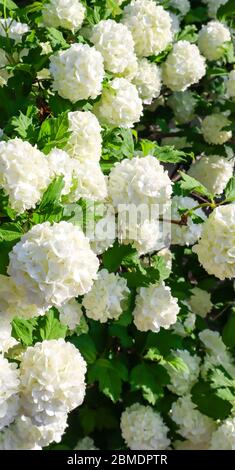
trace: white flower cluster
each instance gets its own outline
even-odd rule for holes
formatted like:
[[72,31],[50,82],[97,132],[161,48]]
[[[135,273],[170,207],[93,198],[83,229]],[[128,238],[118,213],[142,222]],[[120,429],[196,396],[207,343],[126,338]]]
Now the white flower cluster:
[[83,297],[83,305],[86,311],[86,315],[94,320],[98,320],[102,323],[106,322],[110,319],[116,319],[122,314],[124,303],[130,291],[127,286],[127,281],[119,276],[118,274],[110,273],[105,269],[102,269],[98,274],[98,278],[94,283],[92,289]]
[[147,287],[141,287],[137,292],[135,307],[133,312],[134,318],[134,323],[139,331],[149,331],[158,332],[162,326],[162,328],[167,329],[176,322],[179,309],[176,298],[172,297],[170,288],[163,282],[151,285]]
[[29,31],[29,26],[25,23],[21,23],[16,21],[11,18],[1,18],[0,21],[0,35],[4,37],[8,37],[16,41],[21,41],[23,34],[24,34]]
[[120,243],[125,244],[132,244],[137,250],[140,255],[153,252],[159,250],[162,246],[163,241],[161,227],[158,220],[147,218],[143,221],[139,223],[135,220],[128,220],[127,214],[124,210],[124,212],[119,212],[118,217],[118,238]]
[[133,79],[133,82],[137,88],[139,95],[142,100],[144,104],[151,104],[152,100],[158,97],[160,93],[161,89],[161,70],[156,64],[151,62],[144,58],[138,61],[138,68],[136,73]]
[[81,306],[75,299],[71,300],[60,307],[59,308],[59,316],[60,322],[68,327],[71,331],[76,329],[80,322],[81,318],[83,314]]
[[235,277],[235,203],[233,203],[228,205],[217,207],[212,213],[204,224],[201,237],[197,245],[193,246],[193,250],[198,256],[199,261],[207,272],[214,275],[220,279],[230,278],[231,279]]
[[185,337],[190,336],[194,329],[195,328],[196,316],[195,314],[189,311],[186,318],[184,319],[180,319],[180,317],[174,325],[173,325],[172,329],[174,333],[184,338]]
[[213,306],[213,305],[211,301],[211,294],[208,292],[197,287],[194,287],[191,292],[192,292],[192,296],[189,298],[188,302],[193,312],[203,318],[210,312]]
[[102,149],[102,145],[101,128],[99,123],[95,115],[88,111],[77,111],[73,112],[68,112],[69,130],[71,134],[65,147],[65,149],[69,154],[73,158],[77,159],[81,162],[88,160],[92,160],[98,162],[101,156]]
[[184,16],[189,12],[190,8],[190,4],[189,0],[170,0],[170,6],[171,6],[179,11],[182,16]]
[[[193,214],[201,218],[202,222],[198,223],[194,223],[190,215],[188,216],[186,225],[182,225],[175,223],[172,224],[171,231],[171,244],[181,245],[181,246],[194,244],[198,240],[201,235],[203,227],[203,221],[206,220],[206,216],[200,207],[199,209],[193,210]],[[197,205],[196,201],[189,197],[175,196],[172,199],[172,204],[171,208],[172,220],[175,222],[180,222],[182,214],[180,213],[179,209],[186,209],[190,210]]]
[[137,206],[140,204],[145,204],[149,206],[152,204],[157,204],[161,207],[159,209],[162,213],[166,204],[169,203],[172,191],[172,183],[167,173],[157,159],[151,155],[148,155],[144,157],[137,156],[130,160],[128,159],[123,159],[121,163],[116,163],[110,172],[108,186],[108,191],[113,203],[116,208],[121,204],[134,204]]
[[216,426],[215,422],[210,418],[200,412],[192,401],[190,395],[185,395],[185,396],[178,398],[176,402],[173,403],[171,412],[171,416],[173,420],[178,426],[181,436],[196,444],[202,442],[209,442],[213,431],[215,430]]
[[207,143],[217,145],[221,145],[227,142],[232,136],[232,131],[228,130],[222,130],[229,126],[231,122],[224,114],[220,113],[215,113],[210,115],[206,116],[202,122],[201,127],[202,134],[204,139]]
[[188,172],[188,174],[196,179],[201,183],[213,194],[222,194],[228,182],[233,175],[234,161],[233,159],[229,160],[228,158],[223,157],[219,155],[211,155],[207,156],[204,156],[199,160],[192,164]]
[[121,415],[121,429],[122,435],[129,449],[134,450],[164,450],[169,446],[170,442],[167,436],[168,429],[159,413],[155,412],[150,406],[146,406],[136,403],[127,408]]
[[75,450],[99,450],[95,445],[93,439],[88,436],[80,440],[79,440],[74,449]]
[[61,97],[69,100],[74,103],[80,100],[91,98],[94,99],[101,93],[102,87],[102,83],[104,76],[103,56],[93,47],[88,46],[87,44],[80,44],[76,43],[71,45],[68,49],[61,51],[50,57],[50,71],[53,77],[53,90],[58,92]]
[[228,77],[228,80],[226,86],[228,97],[234,98],[235,96],[235,70],[233,70],[229,73]]
[[17,344],[17,340],[11,336],[11,332],[12,328],[8,316],[1,313],[0,314],[1,315],[0,328],[0,353],[4,353],[8,352],[9,349],[13,347]]
[[48,164],[46,158],[37,148],[32,146],[29,142],[24,141],[18,138],[7,140],[7,142],[0,141],[0,187],[4,189],[9,198],[11,207],[17,211],[17,213],[21,213],[28,209],[33,208],[41,198],[50,181],[50,176]]
[[199,337],[205,348],[207,353],[204,359],[203,365],[201,367],[201,373],[202,377],[206,379],[209,371],[214,370],[216,366],[220,366],[222,364],[224,369],[233,377],[235,377],[235,368],[232,357],[223,342],[221,337],[217,331],[213,331],[206,329],[199,333]]
[[26,415],[30,416],[35,424],[46,425],[56,421],[73,409],[82,404],[85,394],[85,382],[86,364],[78,350],[70,343],[66,342],[62,339],[56,340],[46,340],[41,343],[37,343],[32,347],[28,347],[22,357],[20,368],[21,390],[21,405]]
[[78,295],[81,295],[89,291],[95,278],[99,263],[97,258],[91,249],[88,240],[80,229],[70,223],[63,221],[52,225],[48,222],[36,225],[21,238],[21,241],[16,244],[10,254],[10,261],[7,273],[11,276],[18,286],[22,286],[26,291],[29,301],[34,302],[40,307],[53,305],[60,306],[65,302]]
[[175,92],[171,95],[170,96],[167,101],[167,105],[170,106],[174,113],[176,120],[179,124],[184,124],[189,122],[193,120],[195,113],[194,115],[195,108],[197,101],[194,96],[192,92],[188,91],[183,91],[185,92]]
[[125,74],[131,68],[134,72],[137,68],[137,59],[134,50],[134,42],[130,31],[125,25],[109,19],[107,20],[103,20],[96,24],[92,30],[92,33],[89,39],[94,45],[96,49],[102,54],[104,61],[104,65],[106,70],[115,74]]
[[202,54],[209,60],[217,60],[223,56],[225,52],[225,46],[227,42],[231,41],[231,36],[230,32],[228,28],[218,21],[210,21],[208,24],[203,26],[199,33],[198,40],[198,46]]
[[173,45],[173,49],[162,66],[162,75],[163,83],[173,91],[185,91],[190,86],[200,81],[201,78],[205,75],[206,71],[205,60],[196,45],[184,40],[182,40]]
[[99,217],[94,227],[94,232],[91,239],[90,238],[91,243],[91,247],[94,252],[99,255],[105,252],[109,247],[113,245],[116,237],[116,233],[115,212],[113,207],[111,204],[101,203],[97,207],[97,215]]
[[208,11],[209,17],[214,18],[215,18],[218,10],[221,6],[226,4],[228,0],[202,0],[203,3],[207,5],[208,9]]
[[230,417],[224,421],[212,435],[211,441],[210,450],[235,450],[235,417]]
[[17,369],[17,365],[15,363],[11,363],[0,354],[0,430],[9,425],[14,420],[17,415],[19,406],[19,373]]
[[51,26],[55,28],[61,27],[70,30],[74,32],[78,30],[82,24],[85,16],[85,8],[82,3],[78,0],[50,0],[43,4],[42,13],[43,23],[47,26]]
[[100,121],[114,127],[122,127],[126,128],[133,127],[134,123],[139,122],[143,109],[142,102],[138,94],[137,87],[124,78],[116,78],[109,82],[108,87],[104,88],[100,100],[94,105],[94,111]]
[[196,355],[192,355],[186,350],[177,350],[173,352],[174,358],[179,359],[183,362],[180,368],[175,368],[169,363],[166,364],[165,367],[170,377],[171,383],[167,385],[168,389],[174,393],[180,396],[188,393],[196,382],[198,378],[200,370],[199,366],[200,364],[200,358]]
[[145,56],[146,57],[159,54],[172,42],[173,36],[171,26],[171,19],[169,13],[164,10],[162,6],[158,6],[153,0],[132,0],[124,9],[123,18],[123,22],[131,32],[135,43],[135,49],[137,56],[141,57]]

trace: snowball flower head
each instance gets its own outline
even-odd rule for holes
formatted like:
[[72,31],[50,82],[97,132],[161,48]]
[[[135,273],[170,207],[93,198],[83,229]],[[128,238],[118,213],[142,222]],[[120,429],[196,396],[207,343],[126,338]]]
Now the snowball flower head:
[[235,450],[235,417],[232,416],[225,420],[212,435],[211,442],[210,450]]
[[231,41],[231,35],[229,29],[220,22],[218,21],[210,21],[207,25],[203,25],[199,33],[198,40],[198,46],[202,54],[209,60],[217,60],[223,56],[225,52],[224,46],[227,42]]
[[9,38],[17,41],[21,41],[23,34],[24,34],[29,31],[29,27],[27,24],[18,22],[17,21],[12,19],[13,18],[7,18],[5,19],[1,18],[0,21],[0,35],[4,37],[9,37]]
[[126,408],[126,409],[122,414],[120,423],[122,435],[128,448],[132,450],[163,450],[167,448],[171,441],[167,437],[168,429],[159,413],[155,411],[150,406],[146,406],[136,403]]
[[226,355],[227,351],[225,344],[224,344],[220,335],[219,332],[210,330],[206,329],[199,333],[199,337],[208,352],[213,355],[217,357],[222,359],[223,356]]
[[97,206],[95,215],[100,216],[96,222],[94,228],[94,233],[88,238],[90,238],[92,250],[97,254],[101,254],[105,252],[109,247],[113,245],[116,237],[116,230],[115,213],[114,209],[112,205],[107,203],[101,203]]
[[184,16],[189,12],[190,8],[190,2],[187,0],[170,0],[170,6],[171,6],[179,11],[182,16]]
[[8,269],[8,273],[15,281],[18,285],[23,287],[28,295],[29,301],[35,302],[38,306],[47,306],[54,305],[58,307],[72,298],[85,293],[89,291],[96,276],[99,264],[98,259],[91,249],[88,240],[80,229],[70,223],[63,221],[52,225],[48,222],[36,225],[23,236],[21,241],[16,244],[10,254],[10,261]]
[[37,148],[32,146],[29,142],[24,141],[18,138],[7,140],[7,142],[0,141],[0,187],[4,189],[5,193],[9,196],[10,205],[17,213],[21,213],[31,208],[34,208],[41,198],[50,181],[49,167],[45,156]]
[[73,200],[75,201],[81,198],[87,199],[93,201],[101,201],[107,197],[107,190],[106,179],[104,175],[98,162],[90,160],[87,160],[83,162],[75,162],[76,168],[76,183]]
[[228,130],[221,130],[224,128],[230,126],[231,122],[224,114],[220,113],[215,113],[210,115],[209,115],[202,121],[201,128],[202,134],[204,139],[207,143],[217,145],[221,145],[228,141],[232,136],[232,131]]
[[228,97],[234,98],[235,96],[235,69],[231,71],[228,76],[228,80],[226,85]]
[[202,0],[203,3],[207,5],[208,9],[208,13],[209,17],[214,18],[215,18],[218,10],[221,6],[226,4],[228,0]]
[[74,449],[75,450],[100,450],[95,446],[94,441],[91,437],[87,436],[80,440],[79,440]]
[[200,369],[199,370],[200,359],[197,355],[192,356],[187,350],[176,350],[173,354],[176,359],[180,359],[183,363],[181,368],[176,370],[168,363],[165,367],[170,377],[171,383],[167,385],[168,389],[174,393],[181,396],[189,392],[194,384],[195,384],[198,378]]
[[192,288],[192,295],[188,301],[189,304],[193,312],[203,318],[205,318],[207,314],[211,311],[213,305],[211,301],[211,294],[208,292],[197,287]]
[[218,207],[212,212],[207,220],[204,224],[202,234],[198,244],[193,247],[193,250],[198,256],[199,261],[207,272],[214,275],[223,281],[226,278],[231,279],[235,277],[235,203],[227,205]]
[[116,208],[121,204],[134,204],[137,206],[141,204],[146,204],[150,206],[152,204],[158,204],[160,213],[164,212],[165,207],[170,201],[172,190],[172,183],[167,173],[157,159],[151,155],[148,155],[144,157],[137,156],[130,160],[128,159],[123,159],[120,163],[116,163],[110,172],[108,186],[108,191],[113,203]]
[[[198,240],[201,235],[203,227],[203,221],[207,219],[203,211],[199,208],[192,212],[203,220],[199,223],[194,223],[192,217],[188,216],[186,225],[182,225],[172,224],[171,229],[171,244],[181,245],[181,246],[194,244]],[[197,205],[196,201],[189,197],[175,196],[172,199],[171,214],[172,212],[171,218],[175,221],[180,221],[182,215],[179,211],[179,209],[186,209],[190,210]]]
[[69,154],[72,158],[76,158],[81,162],[88,160],[99,161],[101,155],[102,149],[102,145],[101,128],[99,122],[94,114],[89,111],[75,111],[68,113],[69,126],[69,130],[71,134],[68,139],[65,149]]
[[29,301],[27,294],[23,287],[16,284],[12,277],[6,276],[0,274],[0,315],[8,319],[9,323],[14,317],[18,316],[26,318],[30,318],[42,315],[45,313],[45,309],[37,307],[35,304]]
[[169,97],[167,101],[167,105],[170,106],[174,113],[176,119],[179,124],[184,124],[191,121],[194,117],[195,106],[196,106],[197,101],[194,97],[193,93],[189,91],[186,91],[182,92],[175,92]]
[[78,325],[79,325],[81,318],[83,314],[81,306],[75,299],[73,299],[59,307],[59,314],[60,322],[64,325],[65,325],[71,330],[75,330]]
[[195,443],[204,442],[209,442],[212,432],[215,430],[216,426],[215,422],[210,418],[200,412],[192,401],[190,395],[185,395],[185,396],[178,398],[176,402],[173,403],[172,408],[172,412],[171,416],[173,420],[178,426],[179,432],[185,439],[189,439]]
[[86,364],[78,350],[74,345],[61,339],[55,340],[46,340],[41,343],[37,343],[32,347],[28,347],[24,354],[20,365],[21,387],[21,403],[26,414],[32,417],[35,423],[46,425],[52,421],[52,418],[57,419],[62,413],[66,413],[72,410],[78,406],[83,402],[85,394],[85,382]]
[[197,46],[184,40],[182,40],[173,45],[173,49],[162,66],[162,75],[163,83],[173,91],[184,91],[191,85],[199,82],[201,78],[205,75],[206,71],[205,58],[201,55]]
[[94,45],[96,49],[101,53],[104,59],[104,65],[106,70],[115,74],[124,73],[128,68],[130,63],[136,62],[136,68],[137,66],[137,60],[134,51],[134,42],[131,33],[126,26],[113,20],[110,19],[101,21],[93,27],[91,37],[90,35],[90,40]]
[[228,182],[233,175],[234,160],[223,157],[219,155],[210,155],[208,156],[204,156],[199,160],[192,164],[188,172],[188,174],[196,179],[201,183],[213,194],[222,194]]
[[90,98],[94,99],[101,93],[104,74],[103,59],[101,54],[93,47],[91,47],[86,44],[80,44],[76,43],[71,45],[68,49],[61,51],[50,57],[50,66],[49,68],[53,78],[53,90],[58,92],[61,97],[70,100],[73,104],[77,101]]
[[124,78],[115,78],[110,82],[108,87],[104,88],[99,102],[95,104],[94,111],[101,122],[106,123],[110,126],[128,128],[133,127],[134,123],[138,122],[142,114],[143,107],[142,106],[142,102],[138,94],[137,87]]
[[136,54],[140,57],[145,57],[153,55],[157,55],[164,50],[173,41],[173,36],[171,26],[171,19],[169,13],[164,10],[162,6],[158,6],[153,0],[132,0],[124,9],[123,18],[123,22],[131,32],[134,40]]
[[162,229],[160,222],[157,220],[147,218],[139,224],[135,217],[133,221],[127,219],[125,210],[124,213],[119,212],[118,225],[118,238],[120,243],[124,244],[128,244],[132,243],[137,250],[140,256],[141,255],[159,250],[164,244]]
[[147,287],[141,287],[138,291],[135,308],[133,312],[134,318],[134,322],[138,330],[143,331],[149,331],[158,332],[162,326],[165,329],[167,329],[176,322],[179,311],[180,310],[176,299],[172,297],[170,288],[163,282],[151,285]]
[[139,59],[137,72],[135,76],[132,80],[136,87],[138,91],[139,95],[142,100],[144,104],[151,104],[152,100],[158,97],[160,93],[161,89],[161,71],[159,67],[154,63],[149,62],[147,59],[144,58],[140,60]]
[[82,24],[85,16],[85,8],[79,0],[49,0],[49,2],[43,4],[42,12],[42,16],[44,25],[49,26],[56,28],[61,27],[70,30],[74,32],[78,30]]
[[9,425],[15,418],[18,412],[19,402],[19,395],[18,397],[19,389],[19,372],[15,363],[11,363],[0,354],[0,430]]
[[86,315],[94,320],[98,320],[102,323],[106,322],[110,319],[116,319],[122,314],[124,303],[130,291],[127,287],[127,281],[119,276],[118,274],[110,273],[105,269],[102,269],[98,274],[98,278],[94,283],[92,289],[83,297],[83,305],[86,311]]

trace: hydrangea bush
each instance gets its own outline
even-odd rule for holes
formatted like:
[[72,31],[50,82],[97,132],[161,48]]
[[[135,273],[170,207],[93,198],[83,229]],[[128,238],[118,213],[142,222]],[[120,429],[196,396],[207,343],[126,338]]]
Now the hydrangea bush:
[[235,179],[234,175],[235,59],[234,47],[235,7],[233,0],[45,0],[36,2],[4,0],[0,2],[0,367],[0,450],[73,449],[191,450],[208,449],[235,450]]

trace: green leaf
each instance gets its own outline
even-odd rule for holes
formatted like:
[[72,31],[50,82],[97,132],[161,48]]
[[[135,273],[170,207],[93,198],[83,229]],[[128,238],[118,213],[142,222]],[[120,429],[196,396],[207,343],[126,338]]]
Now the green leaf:
[[235,16],[235,7],[234,0],[230,0],[226,2],[227,3],[221,6],[220,7],[217,12],[217,18],[219,19],[223,19],[227,17],[234,16]]
[[225,189],[225,193],[226,201],[230,202],[231,201],[235,201],[235,176],[233,176],[229,181]]
[[19,7],[11,0],[0,0],[0,4],[4,6],[9,10],[15,10]]
[[197,41],[198,36],[197,32],[196,34],[197,29],[195,25],[186,25],[183,30],[178,33],[177,37],[177,41],[181,40],[185,40],[190,42],[193,43]]
[[159,399],[163,397],[164,393],[163,386],[167,385],[170,380],[168,375],[165,369],[160,365],[152,364],[148,364],[142,363],[133,368],[131,372],[130,379],[130,383],[133,390],[141,389],[144,397],[150,404],[154,405]]
[[79,420],[83,429],[83,430],[86,435],[91,433],[94,431],[96,422],[96,410],[88,408],[86,405],[79,410]]
[[88,364],[91,364],[95,362],[97,356],[97,352],[95,344],[93,340],[90,336],[86,334],[81,334],[83,335],[77,336],[75,335],[70,338],[69,341],[76,346],[76,347],[80,352]]
[[40,203],[37,209],[41,212],[49,211],[52,207],[57,205],[59,203],[61,195],[61,192],[64,186],[63,176],[59,176],[54,179],[50,184],[44,194]]
[[130,245],[121,245],[116,241],[113,246],[106,251],[103,255],[103,266],[110,272],[117,271],[120,266],[125,258],[127,261],[131,257],[136,255],[136,250]]
[[109,332],[110,336],[115,337],[117,337],[120,341],[121,346],[124,348],[128,348],[132,347],[133,343],[133,339],[130,335],[129,337],[127,330],[125,326],[117,325],[114,321],[109,327]]
[[53,50],[60,49],[64,49],[69,47],[69,46],[63,36],[62,32],[61,32],[57,29],[53,27],[47,27],[46,30],[46,36],[47,40],[49,40],[53,49]]
[[189,193],[193,191],[206,196],[211,199],[213,199],[213,195],[207,190],[207,188],[194,178],[190,176],[183,172],[179,172],[183,181],[181,181],[181,188],[184,190],[189,192]]
[[23,235],[23,231],[18,223],[14,223],[10,222],[9,223],[5,223],[0,226],[0,242],[3,241],[14,241],[12,240],[18,241],[21,237]]
[[43,122],[40,129],[38,139],[38,147],[46,154],[48,154],[52,148],[56,147],[59,148],[63,148],[66,144],[68,140],[70,133],[68,129],[69,126],[67,113],[66,112],[55,118],[48,118],[45,120]]
[[219,419],[223,420],[227,418],[230,414],[232,408],[231,404],[227,401],[218,396],[214,390],[213,390],[207,382],[200,381],[194,385],[191,391],[192,401],[197,405],[200,412],[214,419]]
[[229,317],[223,329],[222,336],[223,341],[227,347],[231,348],[235,347],[235,309],[232,309],[232,312]]
[[29,116],[25,115],[20,111],[20,112],[19,116],[14,116],[11,121],[11,123],[17,134],[23,139],[29,139],[30,141],[30,136],[32,136],[34,131],[33,122],[33,121],[32,117],[27,117]]
[[33,333],[35,325],[35,319],[26,320],[26,319],[18,317],[15,317],[12,321],[11,323],[12,327],[12,333],[11,331],[12,336],[26,346],[29,346],[33,344]]
[[90,369],[88,372],[88,378],[90,383],[98,381],[99,385],[99,390],[102,392],[114,402],[115,402],[120,398],[122,386],[122,380],[126,380],[128,372],[125,366],[119,361],[110,360],[106,359],[98,359],[95,363],[91,365]]
[[42,340],[65,338],[67,330],[66,326],[61,324],[59,320],[55,317],[55,313],[51,308],[47,314],[40,318],[40,323],[39,330]]

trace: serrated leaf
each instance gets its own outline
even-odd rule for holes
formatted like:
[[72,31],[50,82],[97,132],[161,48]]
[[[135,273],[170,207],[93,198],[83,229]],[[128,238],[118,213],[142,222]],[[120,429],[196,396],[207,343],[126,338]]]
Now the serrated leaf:
[[152,364],[148,364],[142,363],[133,368],[131,372],[130,379],[130,383],[133,390],[141,389],[144,397],[147,401],[153,405],[163,396],[163,386],[167,385],[170,380],[168,375],[165,369],[160,365]]
[[98,381],[100,391],[102,392],[114,402],[116,402],[120,398],[122,386],[122,382],[127,376],[127,371],[124,365],[120,362],[113,360],[102,359],[98,359],[94,364],[92,364],[88,373],[89,382],[93,382]]
[[53,27],[47,27],[46,30],[46,39],[50,41],[51,45],[54,50],[64,48],[64,49],[69,47],[69,46],[63,36],[62,32],[61,32],[57,29]]
[[235,201],[235,176],[233,176],[229,181],[225,189],[225,195],[226,201]]
[[23,231],[19,225],[20,224],[8,222],[10,223],[5,223],[0,226],[0,242],[3,241],[11,241],[15,240],[16,241],[20,239],[23,234]]
[[193,191],[206,196],[211,199],[213,199],[213,195],[207,190],[207,188],[194,178],[190,176],[183,172],[180,172],[181,177],[183,181],[181,181],[181,188],[184,190],[189,192],[189,193]]
[[16,339],[26,346],[29,346],[33,344],[33,333],[35,326],[35,319],[26,320],[26,319],[18,317],[16,317],[11,321],[12,329],[11,335]]
[[53,310],[50,310],[47,314],[42,317],[41,316],[39,330],[42,340],[65,338],[67,330],[66,326],[61,324],[59,320],[56,318]]
[[63,148],[66,144],[70,135],[68,128],[69,126],[67,113],[63,113],[55,118],[48,118],[44,120],[41,126],[38,137],[38,146],[46,155],[55,147],[59,148]]
[[231,404],[218,396],[215,391],[211,388],[209,384],[203,381],[199,381],[198,383],[194,385],[191,391],[192,401],[197,405],[200,412],[214,419],[219,419],[223,420],[227,418],[230,414],[232,408]]
[[63,176],[58,176],[52,181],[43,195],[40,203],[38,207],[39,212],[50,211],[54,205],[55,207],[59,202],[61,196],[61,192],[64,186]]
[[11,123],[16,132],[22,139],[26,139],[30,140],[30,139],[34,132],[33,121],[32,117],[25,115],[20,111],[20,112],[19,116],[14,116],[11,121]]

